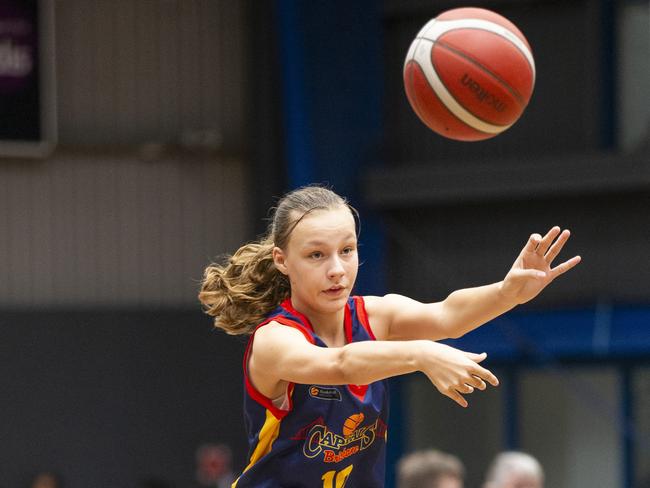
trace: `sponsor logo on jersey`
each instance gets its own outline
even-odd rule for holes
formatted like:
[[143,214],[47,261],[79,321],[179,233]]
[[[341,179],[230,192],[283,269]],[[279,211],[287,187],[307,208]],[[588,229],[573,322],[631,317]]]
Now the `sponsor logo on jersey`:
[[314,385],[309,386],[309,395],[314,398],[325,400],[329,400],[342,401],[342,397],[340,392],[337,388],[331,387],[326,387]]

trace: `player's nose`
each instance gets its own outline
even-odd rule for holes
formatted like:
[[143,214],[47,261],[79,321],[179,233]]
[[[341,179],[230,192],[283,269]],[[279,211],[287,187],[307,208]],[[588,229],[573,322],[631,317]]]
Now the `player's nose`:
[[332,257],[330,264],[328,268],[328,277],[336,277],[341,276],[346,272],[340,259],[337,255]]

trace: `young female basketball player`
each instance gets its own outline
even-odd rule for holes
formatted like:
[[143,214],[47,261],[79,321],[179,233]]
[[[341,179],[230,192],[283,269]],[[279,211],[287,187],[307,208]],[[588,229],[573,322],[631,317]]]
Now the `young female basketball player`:
[[277,206],[267,237],[258,243],[244,245],[224,264],[207,267],[199,297],[209,315],[215,316],[215,324],[230,334],[250,334],[244,361],[245,391],[244,407],[250,447],[249,463],[232,487],[330,487],[383,487],[385,446],[387,435],[387,393],[384,378],[417,371],[423,372],[440,392],[466,408],[467,402],[462,395],[499,382],[491,372],[479,365],[487,355],[461,351],[433,341],[445,338],[458,337],[540,293],[555,278],[581,261],[577,256],[551,269],[551,264],[570,235],[554,226],[544,237],[533,233],[502,282],[456,291],[440,302],[422,303],[400,295],[370,296],[351,296],[358,269],[357,236],[354,211],[343,198],[325,188],[310,186],[285,194]]

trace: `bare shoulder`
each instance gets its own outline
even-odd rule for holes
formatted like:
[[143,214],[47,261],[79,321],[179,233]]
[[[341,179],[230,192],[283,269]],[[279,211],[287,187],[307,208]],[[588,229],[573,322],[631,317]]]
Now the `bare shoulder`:
[[419,308],[422,304],[412,299],[402,295],[396,294],[387,294],[383,296],[366,296],[364,299],[369,320],[376,337],[381,340],[388,340],[395,339],[395,335],[392,327],[403,319],[409,312]]
[[393,315],[393,310],[396,305],[396,298],[400,295],[389,294],[382,296],[364,296],[364,302],[369,322],[375,336],[379,340],[387,340],[389,337],[390,327]]
[[290,343],[292,348],[297,344],[308,342],[298,330],[273,321],[256,330],[248,358],[248,369],[251,381],[257,390],[268,398],[275,398],[282,394],[286,389],[287,382],[282,380],[282,376],[277,370],[278,360]]
[[304,335],[298,330],[292,327],[286,326],[275,321],[271,321],[256,331],[251,351],[251,357],[254,353],[258,362],[263,362],[266,360],[272,361],[290,344],[295,347],[296,343],[308,343]]
[[399,308],[413,302],[413,300],[402,295],[392,293],[381,296],[363,296],[367,312],[377,314],[378,316],[389,315],[397,308]]

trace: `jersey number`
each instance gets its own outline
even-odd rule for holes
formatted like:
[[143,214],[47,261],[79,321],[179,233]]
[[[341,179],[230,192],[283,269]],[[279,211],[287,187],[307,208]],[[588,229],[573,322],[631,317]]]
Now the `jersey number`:
[[343,488],[353,468],[353,464],[344,469],[338,472],[338,473],[334,470],[326,472],[322,477],[323,483],[323,488]]

